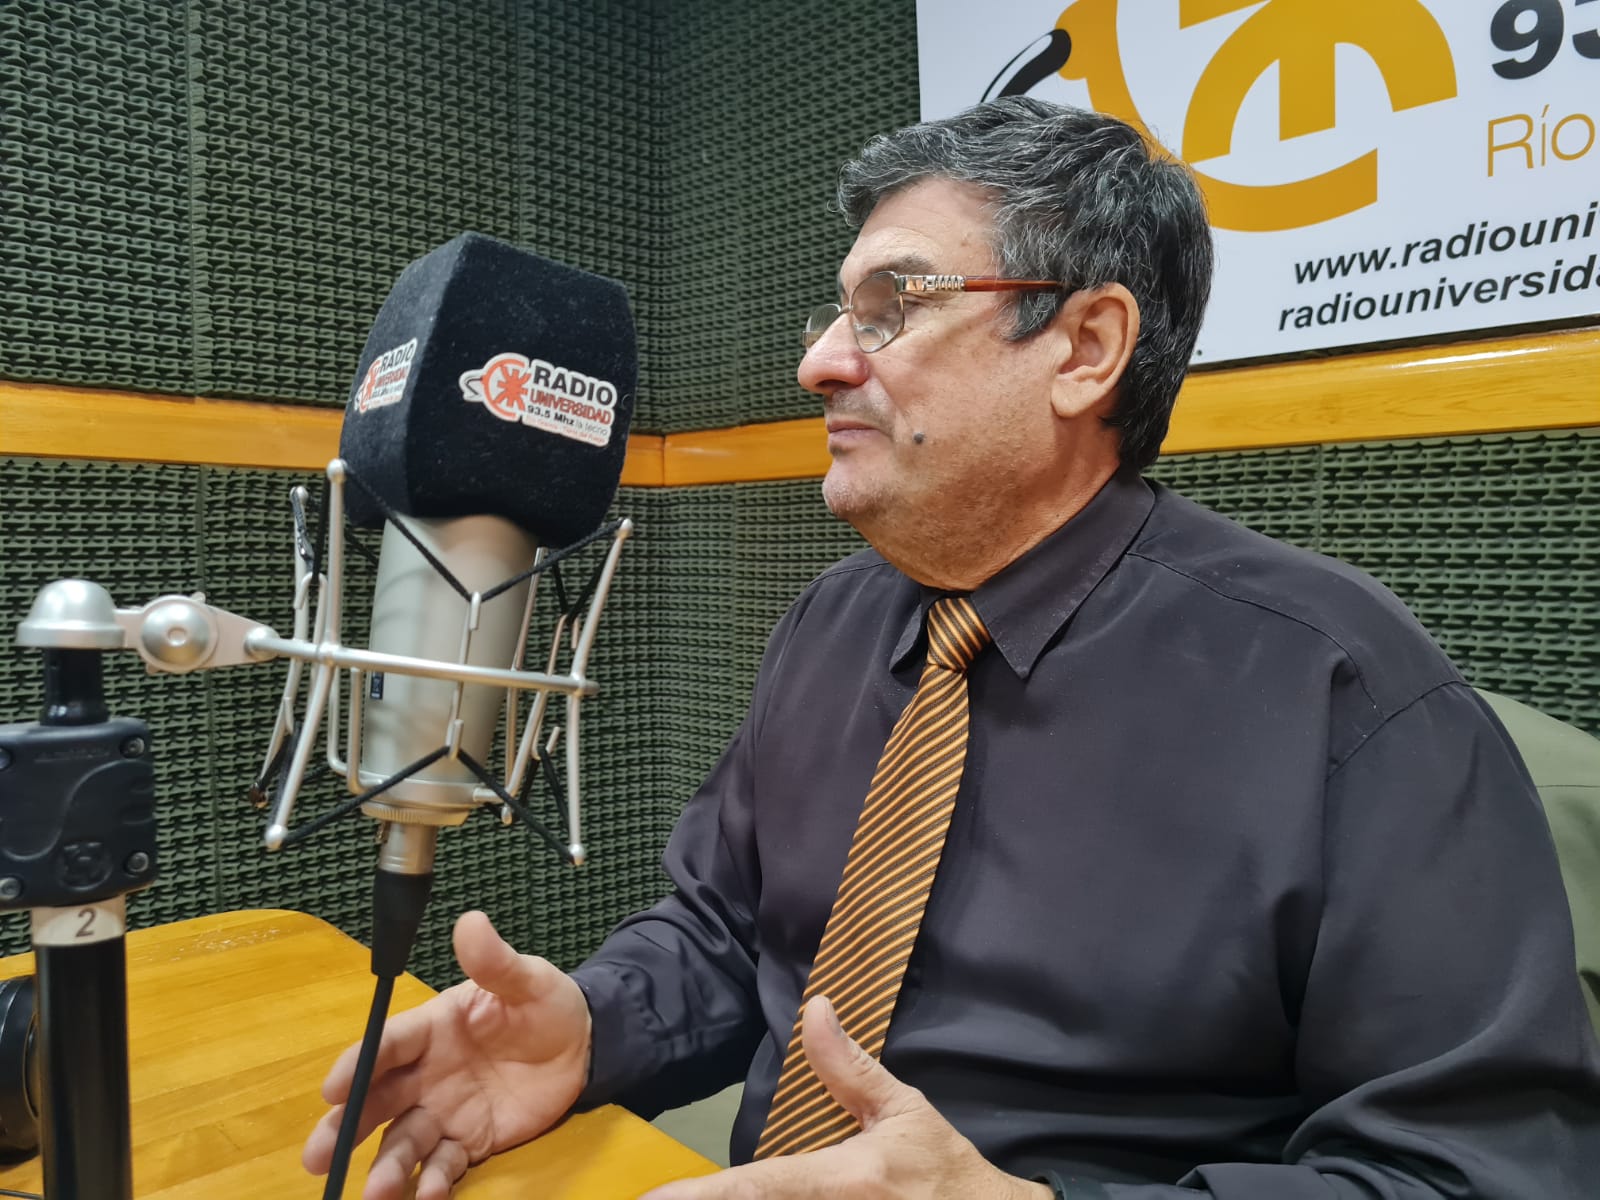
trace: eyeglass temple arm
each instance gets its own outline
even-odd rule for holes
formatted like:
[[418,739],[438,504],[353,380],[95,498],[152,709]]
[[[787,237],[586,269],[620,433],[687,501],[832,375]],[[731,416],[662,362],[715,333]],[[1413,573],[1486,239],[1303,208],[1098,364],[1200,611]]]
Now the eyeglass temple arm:
[[1013,290],[1033,290],[1058,288],[1063,286],[1059,281],[1044,279],[1016,279],[996,276],[929,275],[925,276],[905,276],[902,291],[919,292],[953,292],[957,291],[990,292]]
[[964,290],[979,292],[990,292],[994,291],[1052,289],[1063,286],[1059,281],[1044,279],[1014,279],[980,276],[965,276],[964,281]]

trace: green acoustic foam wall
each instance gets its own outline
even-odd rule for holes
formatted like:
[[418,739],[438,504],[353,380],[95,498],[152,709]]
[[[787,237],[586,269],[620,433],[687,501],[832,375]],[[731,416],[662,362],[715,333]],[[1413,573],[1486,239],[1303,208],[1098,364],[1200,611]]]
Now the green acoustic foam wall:
[[1320,548],[1323,448],[1314,446],[1237,453],[1191,454],[1160,459],[1150,475],[1194,500],[1217,510],[1262,533],[1310,549]]
[[194,147],[193,179],[197,325],[196,386],[205,393],[342,404],[371,318],[405,262],[466,229],[514,239],[519,181],[510,139],[518,71],[511,5],[426,0],[400,5],[364,0],[288,5],[212,0],[191,7],[188,50]]
[[805,313],[836,294],[834,275],[854,236],[830,207],[838,167],[871,136],[918,119],[914,6],[820,1],[799,14],[783,7],[718,1],[670,8],[665,53],[668,230],[660,357],[653,364],[667,396],[651,413],[663,429],[674,432],[815,414],[817,403],[794,383]]
[[1389,584],[1416,613],[1474,684],[1504,693],[1600,735],[1600,431],[1327,447],[1324,452],[1323,551],[1364,566]]
[[[364,940],[370,931],[371,831],[353,819],[295,846],[271,853],[262,844],[267,815],[250,807],[245,794],[260,769],[287,671],[286,663],[229,667],[206,673],[211,692],[210,739],[219,808],[225,815],[216,829],[221,852],[221,908],[280,907],[312,912]],[[287,637],[292,631],[292,563],[288,493],[293,484],[307,485],[314,505],[320,501],[320,481],[313,476],[279,472],[207,470],[201,508],[207,598],[212,603],[269,625]],[[373,579],[371,567],[354,555],[348,563],[346,639],[363,642]],[[321,776],[301,796],[292,824],[299,827],[340,798],[343,781]],[[295,706],[297,719],[304,711],[305,684]]]
[[0,271],[6,314],[0,333],[0,375],[17,379],[177,391],[193,388],[191,285],[189,250],[188,121],[185,103],[183,6],[156,0],[66,4],[50,0],[8,0],[0,9]]
[[677,5],[667,25],[662,83],[668,102],[662,111],[667,152],[665,283],[660,318],[662,343],[654,368],[670,401],[658,402],[651,415],[658,429],[677,431],[738,424],[740,383],[737,365],[746,307],[782,305],[789,283],[772,270],[742,277],[741,247],[747,236],[739,180],[765,148],[751,146],[742,135],[743,94],[736,63],[751,50],[738,39],[741,6],[724,3]]
[[[841,36],[806,40],[806,54],[747,52],[737,58],[744,95],[761,101],[748,104],[742,112],[744,145],[755,158],[737,183],[745,218],[740,268],[745,279],[771,276],[816,290],[797,294],[776,288],[742,310],[739,353],[741,423],[814,415],[817,402],[794,383],[804,317],[813,305],[836,297],[835,275],[854,235],[831,209],[839,164],[858,153],[867,138],[916,121],[919,115],[914,6],[893,4],[873,6],[831,0],[806,14],[808,26],[841,30]],[[778,5],[745,5],[741,10],[743,44],[757,49],[785,46],[793,36],[795,14]],[[792,97],[787,103],[772,103],[772,97]]]
[[[630,287],[647,361],[665,234],[658,75],[662,15],[656,3],[574,5],[563,0],[327,0],[289,5],[213,0],[188,5],[134,0],[72,4],[20,0],[0,6],[0,189],[0,285],[11,301],[0,331],[0,375],[11,378],[336,405],[343,403],[370,321],[404,263],[465,229],[482,231],[621,280]],[[641,406],[640,429],[650,428],[648,396]]]
[[733,535],[735,563],[734,584],[735,611],[734,636],[736,675],[742,697],[749,694],[772,627],[809,582],[833,563],[865,547],[866,543],[851,527],[828,512],[822,500],[819,479],[738,485],[735,489],[736,519]]
[[666,888],[659,867],[660,849],[693,782],[731,730],[728,717],[736,706],[725,668],[731,556],[717,503],[716,489],[672,490],[623,488],[614,508],[636,523],[598,637],[591,671],[603,690],[584,707],[583,755],[587,865],[575,869],[541,858],[530,883],[536,931],[533,947],[562,965],[574,965],[623,916],[654,901]]
[[634,423],[640,431],[657,428],[654,361],[663,346],[656,319],[666,225],[663,195],[664,147],[661,128],[666,108],[659,87],[662,5],[631,0],[596,0],[580,5],[563,0],[535,0],[516,5],[516,64],[513,122],[515,176],[518,182],[516,228],[521,243],[545,255],[621,281],[629,288],[639,335],[642,386]]

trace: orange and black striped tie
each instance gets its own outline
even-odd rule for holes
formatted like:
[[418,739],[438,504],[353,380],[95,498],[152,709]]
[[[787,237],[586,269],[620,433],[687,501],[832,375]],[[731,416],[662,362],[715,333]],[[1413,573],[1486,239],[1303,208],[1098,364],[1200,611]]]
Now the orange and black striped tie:
[[[968,737],[967,667],[991,638],[967,597],[949,595],[934,602],[927,617],[928,657],[917,691],[892,730],[878,764],[855,831],[838,892],[802,997],[801,1008],[816,995],[828,996],[845,1031],[874,1058],[879,1057],[940,859],[964,766]],[[774,1099],[755,1152],[757,1158],[813,1151],[841,1141],[859,1130],[855,1118],[835,1102],[805,1060],[798,1016],[787,1048]]]

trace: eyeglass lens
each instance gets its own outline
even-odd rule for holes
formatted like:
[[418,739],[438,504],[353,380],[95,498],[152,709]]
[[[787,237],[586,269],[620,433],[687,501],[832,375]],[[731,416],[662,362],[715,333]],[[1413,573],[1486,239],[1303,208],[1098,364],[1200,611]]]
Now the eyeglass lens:
[[893,272],[883,271],[869,276],[858,284],[850,296],[850,304],[846,310],[833,303],[818,305],[809,315],[803,338],[804,345],[809,349],[845,310],[850,314],[852,330],[860,349],[867,354],[881,348],[900,332],[903,325],[903,311]]

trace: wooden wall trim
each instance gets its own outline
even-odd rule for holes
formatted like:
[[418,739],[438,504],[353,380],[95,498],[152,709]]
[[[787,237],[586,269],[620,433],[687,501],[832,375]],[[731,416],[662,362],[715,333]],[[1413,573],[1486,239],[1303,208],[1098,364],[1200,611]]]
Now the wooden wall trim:
[[1600,425],[1600,330],[1594,329],[1365,353],[1192,374],[1180,395],[1164,452],[1179,453],[1335,442],[1478,434]]
[[[1169,454],[1337,442],[1600,426],[1600,328],[1369,353],[1194,373],[1185,383],[1164,449]],[[0,455],[318,470],[336,453],[342,413],[338,409],[103,390],[0,380]],[[685,433],[631,436],[621,482],[629,486],[686,486],[821,476],[829,463],[820,417]]]
[[[337,454],[342,409],[101,390],[0,380],[0,454],[48,458],[73,458],[319,471]],[[633,486],[658,486],[661,476],[662,437],[641,434],[630,439],[621,482]]]

